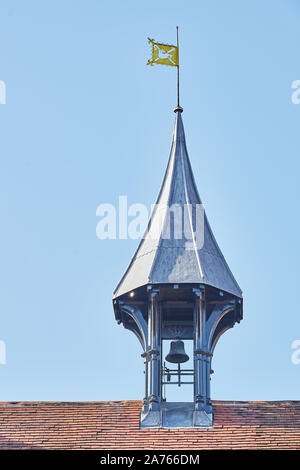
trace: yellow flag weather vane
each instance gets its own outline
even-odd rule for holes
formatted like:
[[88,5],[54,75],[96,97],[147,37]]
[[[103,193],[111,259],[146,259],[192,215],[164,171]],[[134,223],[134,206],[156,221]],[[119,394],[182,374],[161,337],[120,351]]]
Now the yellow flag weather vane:
[[156,42],[152,39],[148,38],[148,42],[152,45],[151,49],[152,55],[151,59],[148,60],[147,65],[151,65],[158,64],[170,66],[177,67],[177,107],[180,108],[179,99],[179,50],[178,29],[177,25],[177,45],[173,45]]
[[155,64],[159,64],[171,66],[178,66],[178,47],[176,46],[160,43],[155,42],[152,39],[148,38],[149,43],[152,45],[152,58],[148,60],[147,64],[152,66]]

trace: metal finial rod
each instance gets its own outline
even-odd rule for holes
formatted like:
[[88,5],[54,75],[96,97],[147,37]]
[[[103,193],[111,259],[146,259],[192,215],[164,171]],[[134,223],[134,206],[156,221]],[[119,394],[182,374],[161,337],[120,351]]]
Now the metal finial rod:
[[179,85],[179,41],[178,26],[176,27],[177,33],[177,105],[175,109],[174,110],[175,113],[179,112],[183,112],[183,108],[180,106],[179,91],[180,90]]
[[178,26],[176,26],[177,34],[177,63],[178,61],[177,70],[177,106],[180,107],[179,92],[179,39]]

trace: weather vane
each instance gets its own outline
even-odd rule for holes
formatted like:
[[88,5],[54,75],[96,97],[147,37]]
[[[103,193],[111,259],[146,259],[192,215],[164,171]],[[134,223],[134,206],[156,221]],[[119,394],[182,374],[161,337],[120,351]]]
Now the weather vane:
[[149,43],[152,45],[152,57],[148,60],[147,65],[151,65],[158,64],[170,66],[177,67],[177,108],[181,109],[179,101],[179,43],[178,26],[176,27],[177,33],[177,46],[173,45],[156,42],[154,39],[148,38]]

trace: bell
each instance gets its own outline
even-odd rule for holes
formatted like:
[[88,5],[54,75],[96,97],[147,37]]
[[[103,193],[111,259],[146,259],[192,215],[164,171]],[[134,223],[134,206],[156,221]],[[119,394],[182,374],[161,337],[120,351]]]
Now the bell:
[[189,360],[189,356],[185,353],[184,346],[184,342],[178,339],[176,339],[171,341],[170,346],[170,350],[169,354],[165,358],[167,362],[174,363],[183,363],[188,361]]

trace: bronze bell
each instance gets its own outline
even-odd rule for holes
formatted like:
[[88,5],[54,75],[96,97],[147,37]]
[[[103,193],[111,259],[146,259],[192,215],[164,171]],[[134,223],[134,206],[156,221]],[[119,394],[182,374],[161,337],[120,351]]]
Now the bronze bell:
[[167,362],[174,363],[183,363],[188,361],[189,360],[189,356],[185,353],[184,346],[184,342],[178,339],[176,339],[171,341],[170,346],[170,350],[169,354],[165,358]]

